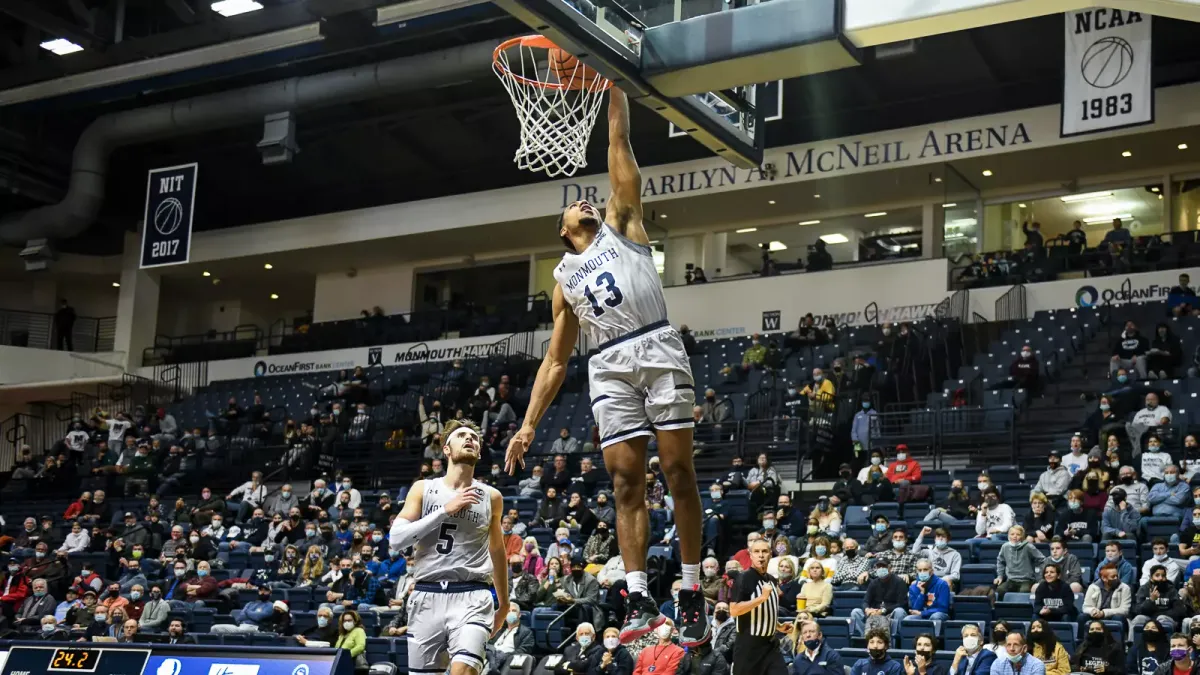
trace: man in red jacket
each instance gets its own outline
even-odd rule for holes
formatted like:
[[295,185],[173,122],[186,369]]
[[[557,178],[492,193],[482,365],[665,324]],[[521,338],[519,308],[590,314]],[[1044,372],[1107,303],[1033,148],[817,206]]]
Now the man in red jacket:
[[896,459],[888,467],[887,477],[894,484],[901,485],[916,484],[920,482],[921,476],[921,468],[918,462],[910,457],[908,453],[908,446],[900,443],[896,448]]
[[10,558],[7,568],[7,572],[0,576],[0,628],[9,627],[17,611],[31,591],[28,578],[22,573],[20,563]]
[[658,642],[642,649],[638,656],[634,670],[632,675],[657,675],[661,674],[672,675],[676,672],[685,655],[685,650],[680,646],[673,643],[672,638],[674,627],[672,620],[668,618],[654,631]]

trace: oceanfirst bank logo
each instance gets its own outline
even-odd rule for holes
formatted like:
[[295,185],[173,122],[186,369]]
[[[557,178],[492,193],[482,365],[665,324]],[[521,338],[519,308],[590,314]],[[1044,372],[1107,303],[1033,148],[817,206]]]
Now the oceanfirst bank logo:
[[1085,285],[1078,288],[1075,293],[1075,302],[1077,307],[1089,307],[1126,302],[1148,302],[1168,299],[1171,286],[1152,283],[1124,290],[1120,288],[1109,288],[1099,289],[1090,285]]
[[1099,295],[1096,288],[1089,285],[1079,287],[1075,294],[1075,302],[1078,307],[1091,307],[1096,305],[1099,298]]
[[254,377],[261,377],[273,375],[302,374],[306,373],[353,368],[356,364],[351,360],[335,362],[297,361],[291,363],[279,364],[268,363],[260,360],[254,364],[253,371]]

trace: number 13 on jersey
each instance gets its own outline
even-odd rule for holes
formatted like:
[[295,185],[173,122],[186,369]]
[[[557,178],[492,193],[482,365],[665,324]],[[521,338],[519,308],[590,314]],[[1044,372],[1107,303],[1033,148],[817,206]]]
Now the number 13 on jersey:
[[[604,304],[613,309],[623,303],[624,297],[613,276],[610,272],[604,272],[596,277],[596,292],[605,292],[607,296],[602,299]],[[589,287],[585,286],[583,292],[591,305],[594,316],[602,316],[605,311],[601,306],[599,300]]]

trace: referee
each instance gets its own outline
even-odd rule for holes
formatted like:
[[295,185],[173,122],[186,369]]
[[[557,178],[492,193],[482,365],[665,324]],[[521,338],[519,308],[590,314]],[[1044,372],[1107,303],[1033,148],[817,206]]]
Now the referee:
[[765,540],[759,540],[750,545],[749,552],[752,567],[740,573],[734,586],[733,601],[730,608],[730,615],[736,618],[736,636],[733,648],[732,675],[787,675],[788,671],[777,643],[779,592],[776,579],[766,572],[771,553],[770,544]]

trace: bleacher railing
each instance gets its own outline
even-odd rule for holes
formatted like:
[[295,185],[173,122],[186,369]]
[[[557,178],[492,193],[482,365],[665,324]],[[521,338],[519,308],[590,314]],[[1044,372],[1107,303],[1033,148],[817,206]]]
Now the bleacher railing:
[[1024,285],[1016,285],[1002,295],[995,301],[994,312],[995,320],[1001,322],[1024,320],[1027,316],[1027,310],[1026,289]]
[[[0,310],[0,344],[43,349],[57,349],[59,342],[57,333],[54,326],[54,315],[50,313],[29,312],[13,310]],[[71,332],[73,351],[90,353],[113,351],[116,317],[77,317]]]
[[[986,461],[1000,463],[1015,463],[1017,456],[1016,440],[1019,423],[1015,407],[953,407],[933,409],[923,407],[879,413],[870,429],[868,447],[892,447],[901,443],[914,447],[928,448],[933,457],[934,468],[941,468],[946,457],[959,455],[970,456],[972,462]],[[947,446],[953,447],[953,451],[947,451]]]

